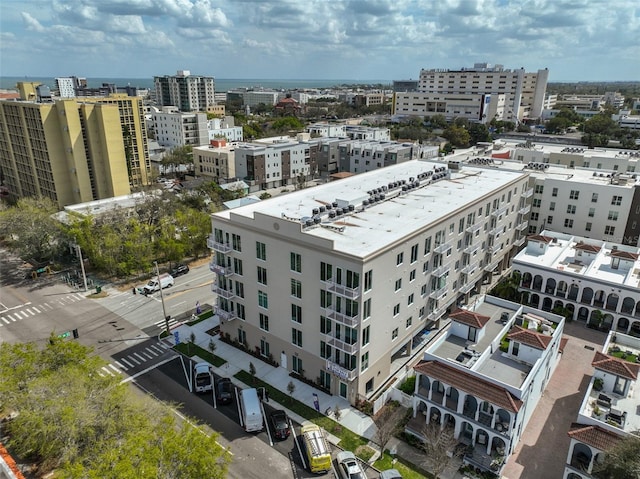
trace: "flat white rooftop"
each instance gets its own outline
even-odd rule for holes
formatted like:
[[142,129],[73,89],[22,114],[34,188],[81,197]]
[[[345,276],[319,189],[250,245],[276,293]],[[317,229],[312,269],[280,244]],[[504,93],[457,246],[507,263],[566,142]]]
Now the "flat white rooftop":
[[[628,252],[634,254],[640,254],[640,249],[635,247],[548,231],[544,231],[540,234],[554,239],[545,252],[536,248],[537,254],[530,249],[525,247],[513,259],[514,264],[527,264],[558,271],[563,271],[590,279],[602,281],[618,285],[623,285],[636,288],[640,287],[640,260],[636,259],[630,269],[624,268],[612,268],[611,251]],[[578,256],[576,246],[579,244],[592,245],[601,249],[591,257]]]
[[[434,173],[437,169],[446,170],[445,162],[413,160],[304,190],[227,211],[215,213],[212,218],[231,218],[232,214],[252,218],[258,213],[299,223],[305,234],[333,241],[333,250],[363,258],[406,237],[481,198],[503,188],[522,176],[522,172],[510,171],[499,169],[484,169],[467,166],[458,171],[449,170],[450,174]],[[402,193],[401,188],[388,189],[385,199],[363,207],[362,201],[371,197],[369,192],[405,180],[408,184],[411,179],[429,173],[429,177],[421,180],[419,186]],[[327,212],[320,214],[322,222],[313,226],[303,228],[304,224],[315,216],[314,210],[332,204],[336,202],[339,208],[347,208],[353,204],[353,210],[333,219],[329,218]],[[431,180],[440,174],[443,178]]]

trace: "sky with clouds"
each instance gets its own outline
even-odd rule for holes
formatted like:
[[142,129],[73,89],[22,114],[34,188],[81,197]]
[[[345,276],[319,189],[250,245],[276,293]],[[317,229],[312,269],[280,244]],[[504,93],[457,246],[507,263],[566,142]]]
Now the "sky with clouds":
[[505,68],[550,69],[550,81],[589,81],[640,80],[640,0],[200,0],[0,0],[0,75],[5,76],[75,76],[121,78],[148,78],[187,69],[193,73],[221,78],[388,80],[418,78],[421,67],[458,69],[479,62],[504,64]]

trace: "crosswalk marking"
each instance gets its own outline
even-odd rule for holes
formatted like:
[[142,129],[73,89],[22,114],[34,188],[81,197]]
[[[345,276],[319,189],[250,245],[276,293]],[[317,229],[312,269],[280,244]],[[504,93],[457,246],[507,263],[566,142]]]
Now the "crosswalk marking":
[[11,321],[15,322],[17,320],[11,315],[7,314],[8,318],[12,320]]
[[2,321],[6,322],[4,323],[6,324],[10,324],[10,321],[5,318],[6,317],[1,317]]
[[[120,360],[126,364],[131,368],[132,368],[136,367],[124,358],[120,358]],[[130,360],[131,359],[129,355]]]
[[153,344],[149,346],[154,350],[158,351],[160,355],[164,353],[164,350],[156,345]]
[[156,357],[160,355],[155,351],[151,349],[148,347],[146,347],[145,350],[152,354],[152,355]]
[[120,374],[122,374],[122,371],[115,367],[113,364],[109,363],[108,366],[115,371]]
[[43,303],[43,306],[51,310],[54,309],[52,306],[47,303]]
[[[20,311],[16,312],[16,316],[17,315],[22,315],[24,318],[28,318],[29,316],[26,312],[22,311]],[[19,319],[21,319],[23,318],[20,318],[20,316],[19,317]]]
[[115,375],[105,366],[104,366],[100,369],[103,371],[107,374],[113,376]]
[[41,311],[39,310],[34,306],[33,309],[35,312],[39,314]]
[[114,361],[117,366],[123,370],[125,371],[129,368],[126,367],[118,361],[116,360]]
[[28,313],[32,316],[36,314],[37,313],[35,313],[29,308],[27,308],[26,311]]
[[138,365],[141,365],[141,362],[139,361],[131,355],[126,356],[133,361]]
[[141,354],[145,355],[149,360],[152,360],[153,358],[154,357],[150,355],[144,351],[141,351]]
[[144,358],[141,355],[136,352],[134,352],[133,355],[134,355],[138,358],[143,362],[145,362],[148,360]]

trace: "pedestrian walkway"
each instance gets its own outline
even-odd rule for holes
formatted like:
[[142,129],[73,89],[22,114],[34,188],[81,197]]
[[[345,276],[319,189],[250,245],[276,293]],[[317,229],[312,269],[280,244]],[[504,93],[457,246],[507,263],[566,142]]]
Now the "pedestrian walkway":
[[0,312],[0,327],[14,323],[18,321],[24,320],[34,316],[52,311],[68,304],[77,302],[86,299],[82,293],[71,293],[52,298],[46,302],[35,304],[29,302],[14,308],[6,308]]
[[[376,427],[371,417],[352,407],[347,400],[334,395],[329,395],[309,385],[289,376],[289,372],[285,368],[272,366],[220,340],[218,335],[212,336],[206,333],[219,324],[216,316],[191,326],[183,324],[172,331],[178,331],[180,338],[189,338],[192,332],[195,336],[194,343],[204,349],[209,351],[209,343],[212,338],[216,346],[215,355],[227,361],[222,367],[212,367],[217,375],[231,378],[234,383],[242,385],[234,376],[239,370],[249,371],[249,364],[253,363],[256,370],[256,377],[287,394],[287,386],[291,380],[296,385],[292,396],[297,400],[311,407],[314,407],[314,394],[318,397],[320,411],[324,412],[330,409],[334,411],[339,410],[339,423],[344,427],[363,437],[375,442]],[[397,438],[393,438],[386,447],[407,461],[424,468],[424,455],[420,451]],[[440,478],[445,479],[460,479],[464,476],[457,472],[459,462],[447,468]],[[302,424],[307,420],[288,410],[285,406],[281,406],[295,422]],[[174,335],[164,340],[174,345]],[[328,437],[334,444],[338,442],[338,438]]]

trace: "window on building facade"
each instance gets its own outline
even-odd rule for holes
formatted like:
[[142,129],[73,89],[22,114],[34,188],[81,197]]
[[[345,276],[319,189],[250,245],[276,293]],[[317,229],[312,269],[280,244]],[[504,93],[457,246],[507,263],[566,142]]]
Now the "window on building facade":
[[234,251],[241,252],[241,240],[240,235],[234,234],[232,234],[232,247]]
[[303,367],[302,359],[297,356],[294,355],[292,359],[292,370],[298,374],[302,375],[304,370]]
[[395,290],[393,291],[397,291],[401,289],[402,285],[402,279],[397,279],[395,283]]
[[291,279],[291,295],[297,298],[301,299],[302,297],[302,288],[301,281],[299,281],[295,279]]
[[263,308],[268,309],[268,294],[262,291],[258,291],[258,302],[259,306]]
[[598,199],[598,193],[592,193],[591,203],[592,201],[592,203],[596,203]]
[[296,253],[291,252],[290,255],[290,265],[291,271],[301,273],[301,255]]
[[398,336],[398,328],[395,328],[392,332],[392,340],[395,340]]
[[393,309],[393,315],[395,316],[399,314],[400,310],[400,304],[396,304]]
[[613,196],[612,198],[611,205],[617,206],[621,205],[622,200],[622,196]]
[[572,190],[571,189],[569,198],[572,200],[577,200],[579,197],[579,191],[577,190]]
[[259,313],[259,328],[265,331],[269,331],[269,317],[263,313]]
[[414,281],[416,276],[416,271],[415,269],[410,272],[409,279],[410,282]]
[[564,227],[569,228],[573,227],[573,219],[565,219],[564,223]]
[[291,304],[291,320],[298,323],[302,324],[302,309],[301,305]]
[[552,224],[553,222],[553,216],[547,216],[546,224]]
[[431,236],[425,239],[424,251],[424,255],[427,255],[431,250],[431,244],[432,240]]
[[266,246],[265,244],[260,242],[256,242],[256,257],[261,260],[266,261]]
[[412,317],[408,317],[410,318],[407,318],[405,324],[406,324],[406,328],[407,328],[411,327],[412,323]]
[[568,205],[567,208],[567,214],[575,214],[576,212],[576,205]]
[[297,346],[302,347],[302,331],[294,328],[292,328],[292,343]]
[[554,202],[550,202],[549,210],[551,211],[555,211],[555,209],[556,203]]
[[608,220],[611,220],[616,221],[618,218],[618,212],[616,211],[609,211],[608,216]]
[[591,231],[592,227],[592,223],[591,222],[587,222],[585,226],[585,230],[587,231]]
[[558,188],[553,188],[552,191],[552,197],[557,197],[558,195]]
[[364,291],[368,291],[372,289],[372,270],[368,270],[370,271],[365,272],[364,279]]
[[396,264],[399,265],[403,263],[403,254],[402,252],[397,254],[397,259]]
[[362,346],[366,346],[370,341],[370,326],[368,326],[363,329],[362,338]]
[[615,227],[610,225],[606,225],[605,228],[604,234],[607,235],[613,235],[615,232]]
[[261,267],[257,265],[257,282],[264,285],[267,285],[267,272],[266,268]]
[[332,265],[324,262],[321,262],[320,275],[320,279],[323,281],[327,281],[333,278],[333,270]]

